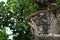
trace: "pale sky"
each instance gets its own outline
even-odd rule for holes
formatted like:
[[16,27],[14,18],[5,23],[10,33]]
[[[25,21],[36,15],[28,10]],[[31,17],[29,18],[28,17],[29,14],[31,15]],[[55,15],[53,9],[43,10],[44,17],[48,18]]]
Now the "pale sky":
[[7,2],[7,0],[0,0],[0,3],[2,1]]
[[10,36],[7,38],[13,40],[13,35],[10,34],[13,34],[12,29],[11,31],[9,27],[5,27],[6,29],[6,33]]

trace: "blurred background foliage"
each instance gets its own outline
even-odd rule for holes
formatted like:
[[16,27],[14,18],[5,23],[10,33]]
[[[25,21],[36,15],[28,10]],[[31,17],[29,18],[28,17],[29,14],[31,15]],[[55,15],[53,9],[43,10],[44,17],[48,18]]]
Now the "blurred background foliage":
[[[33,12],[37,11],[39,8],[39,7],[35,2],[34,4],[34,0],[7,0],[7,2],[6,3],[2,1],[1,3],[0,1],[0,40],[9,40],[7,39],[8,37],[7,33],[6,35],[6,31],[5,27],[9,27],[11,31],[12,29],[13,31],[12,30],[13,34],[11,34],[15,36],[13,36],[13,40],[30,40],[30,36],[31,36],[29,25],[27,24],[28,20],[27,19],[29,15]],[[60,0],[56,0],[56,2],[59,6],[60,4]]]
[[60,6],[60,0],[56,0],[56,4]]

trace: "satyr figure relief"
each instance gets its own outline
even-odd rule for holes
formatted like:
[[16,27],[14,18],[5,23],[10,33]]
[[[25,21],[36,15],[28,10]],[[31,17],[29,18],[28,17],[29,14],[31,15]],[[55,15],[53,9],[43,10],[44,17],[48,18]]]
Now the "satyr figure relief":
[[[57,7],[56,3],[55,5],[55,0],[35,0],[35,1],[39,6],[40,4],[41,9],[40,7],[40,10],[33,13],[28,17],[29,21],[28,23],[30,26],[32,34],[32,40],[40,40],[40,36],[43,35],[43,37],[45,33],[45,36],[51,34],[60,34],[60,7]],[[54,10],[51,10],[50,6],[52,6],[56,8],[56,10],[52,11]],[[49,39],[48,38],[48,40],[49,40]]]
[[[51,12],[53,11],[44,10],[41,10],[37,11],[33,13],[29,16],[29,21],[31,22],[28,22],[30,26],[32,34],[33,37],[32,38],[32,40],[35,40],[33,38],[35,38],[37,40],[39,40],[37,38],[40,38],[41,35],[44,34],[42,35],[47,34],[48,36],[48,34],[52,33],[50,34],[59,34],[60,32],[60,12],[57,10],[56,14],[57,12],[56,16]],[[46,36],[46,35],[45,35],[45,36]]]

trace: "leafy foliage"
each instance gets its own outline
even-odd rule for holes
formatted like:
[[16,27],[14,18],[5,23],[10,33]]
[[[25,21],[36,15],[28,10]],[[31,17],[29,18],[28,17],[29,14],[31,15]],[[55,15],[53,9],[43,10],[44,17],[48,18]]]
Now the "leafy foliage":
[[8,34],[7,36],[5,28],[1,29],[0,30],[0,40],[7,40]]
[[[36,4],[34,4],[34,0],[33,1],[31,0],[23,0],[25,1],[21,0],[8,0],[7,2],[8,3],[0,2],[0,9],[1,7],[0,12],[0,28],[8,27],[10,27],[11,30],[13,30],[13,35],[15,35],[14,38],[16,40],[30,40],[29,34],[30,30],[28,25],[27,22],[28,21],[27,18],[30,14],[32,12],[36,11],[38,9],[38,5]],[[2,26],[3,27],[1,27],[1,26]],[[2,38],[2,40],[3,40],[3,39]],[[5,40],[5,39],[4,38],[4,40]]]

